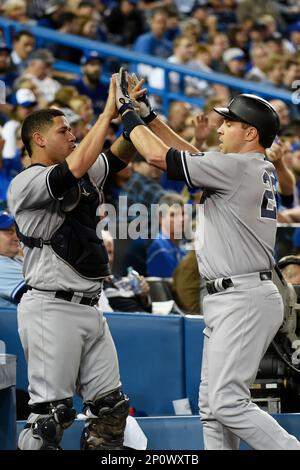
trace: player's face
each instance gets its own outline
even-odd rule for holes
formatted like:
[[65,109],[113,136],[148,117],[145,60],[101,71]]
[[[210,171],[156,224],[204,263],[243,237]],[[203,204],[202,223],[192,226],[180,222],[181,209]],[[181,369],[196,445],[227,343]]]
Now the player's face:
[[0,254],[4,256],[11,257],[16,256],[18,253],[20,248],[18,239],[16,233],[15,225],[14,225],[9,228],[5,230],[0,230]]
[[76,146],[75,142],[76,140],[75,136],[71,133],[71,128],[66,118],[62,116],[56,116],[53,120],[53,125],[47,129],[47,131],[45,134],[45,149],[49,158],[54,163],[58,163],[64,161],[67,156],[74,150]]
[[217,131],[219,135],[219,142],[220,140],[219,148],[222,153],[238,153],[242,152],[245,144],[245,137],[247,129],[242,127],[242,123],[240,122],[232,121],[224,119],[222,124]]

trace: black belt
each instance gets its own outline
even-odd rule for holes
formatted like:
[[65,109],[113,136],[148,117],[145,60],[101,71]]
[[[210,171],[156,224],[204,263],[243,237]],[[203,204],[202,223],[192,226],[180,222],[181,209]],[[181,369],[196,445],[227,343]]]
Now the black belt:
[[[234,284],[231,278],[225,278],[218,280],[207,281],[206,286],[209,295],[219,292],[223,291],[231,287],[233,287]],[[259,273],[259,276],[262,281],[267,280],[271,280],[272,278],[272,271],[263,271]]]
[[[101,293],[101,292],[96,295],[96,296],[92,297],[88,297],[84,296],[80,298],[77,303],[86,305],[91,306],[93,306],[97,304],[99,300]],[[71,302],[76,300],[73,298],[76,294],[72,291],[56,291],[54,297],[57,298]],[[27,290],[31,290],[34,288],[32,287],[27,285]],[[46,291],[40,290],[44,292],[48,292],[50,291]],[[41,289],[37,289],[35,290],[39,290]]]
[[[90,306],[93,306],[98,303],[100,297],[100,293],[96,295],[98,296],[92,297],[84,297],[86,296],[81,297],[78,303]],[[70,291],[57,291],[55,294],[55,298],[58,298],[67,301],[72,302],[73,300],[74,292]]]

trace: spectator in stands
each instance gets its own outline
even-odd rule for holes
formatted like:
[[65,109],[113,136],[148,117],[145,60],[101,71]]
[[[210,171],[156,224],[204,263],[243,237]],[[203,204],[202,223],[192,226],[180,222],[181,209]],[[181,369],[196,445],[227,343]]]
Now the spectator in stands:
[[[205,140],[205,142],[208,148],[213,150],[218,149],[219,145],[219,138],[217,130],[220,126],[222,122],[222,117],[215,112],[214,108],[219,106],[223,106],[229,100],[225,100],[221,97],[217,96],[213,96],[207,100],[203,110],[205,115],[207,119],[207,125],[209,132]],[[198,149],[201,150],[201,148]]]
[[30,90],[21,88],[16,91],[14,99],[16,103],[11,114],[11,119],[7,121],[3,127],[2,134],[5,141],[3,152],[3,163],[7,168],[10,167],[12,162],[16,155],[17,150],[17,146],[16,131],[20,126],[23,121],[29,114],[33,112],[37,104],[37,100],[35,94]]
[[[123,187],[122,195],[127,196],[127,200],[128,208],[135,203],[143,204],[148,211],[148,217],[142,220],[140,230],[141,236],[135,240],[129,240],[126,247],[124,258],[124,266],[131,266],[143,276],[147,276],[146,258],[147,256],[147,247],[150,242],[149,238],[151,231],[151,205],[158,203],[159,199],[165,192],[159,181],[162,171],[150,165],[138,154],[133,161],[133,173],[131,177]],[[134,217],[132,214],[129,218],[129,222],[133,221]],[[122,274],[127,274],[123,268]]]
[[[78,35],[80,31],[80,20],[77,15],[69,11],[64,11],[60,16],[57,30],[61,33],[68,34]],[[55,44],[51,47],[52,52],[56,59],[74,63],[79,64],[80,60],[81,53],[81,49],[72,47],[67,45]]]
[[95,115],[100,114],[105,104],[107,97],[107,92],[106,88],[100,83],[101,79],[102,67],[102,59],[100,55],[97,51],[90,51],[81,57],[82,74],[81,78],[73,82],[72,85],[76,87],[80,95],[87,95],[92,101]]
[[94,1],[84,0],[83,0],[79,2],[76,9],[77,14],[79,17],[88,18],[94,18],[97,14],[97,13]]
[[38,20],[38,26],[40,26],[52,29],[58,29],[60,22],[60,17],[65,10],[66,6],[66,2],[63,0],[48,0],[45,2],[45,6],[42,18]]
[[192,18],[197,20],[201,28],[201,37],[204,43],[213,38],[217,32],[218,20],[217,16],[216,16],[214,11],[206,4],[202,5],[194,4],[192,12]]
[[202,301],[200,304],[200,285],[204,284],[200,277],[196,255],[194,250],[190,250],[180,261],[173,274],[173,282],[172,286],[176,301],[178,305],[185,313],[189,314],[202,315]]
[[256,45],[263,44],[266,38],[269,34],[268,30],[265,25],[260,22],[262,21],[256,21],[258,22],[254,22],[251,28],[247,33],[248,35],[249,41],[248,45],[252,48],[256,46]]
[[246,73],[245,78],[248,80],[257,81],[266,80],[266,75],[263,69],[266,63],[268,55],[268,50],[264,43],[256,43],[250,50],[250,63],[251,67],[249,71]]
[[26,13],[26,7],[27,9],[26,1],[22,0],[6,0],[3,6],[3,16],[11,20],[16,21],[20,23],[30,24],[34,24],[35,22],[34,21],[29,19]]
[[79,95],[74,97],[69,101],[69,105],[73,110],[77,114],[81,116],[82,122],[82,129],[83,135],[86,135],[93,123],[95,118],[92,101],[88,96],[84,95]]
[[223,59],[223,55],[225,51],[229,46],[229,42],[228,38],[225,34],[221,33],[217,33],[212,40],[212,43],[210,47],[211,57],[210,67],[215,71],[218,72],[222,72],[224,69],[225,65]]
[[138,7],[138,0],[120,0],[119,4],[116,5],[106,17],[106,25],[109,33],[110,42],[124,47],[132,45],[137,38],[145,32],[144,18]]
[[172,277],[174,271],[180,261],[186,253],[185,249],[181,246],[184,234],[186,219],[183,197],[178,194],[169,192],[163,195],[159,201],[159,221],[160,229],[158,234],[149,246],[147,252],[147,271],[149,276],[168,277]]
[[148,209],[153,204],[157,203],[164,192],[158,181],[161,174],[161,170],[149,165],[141,156],[137,155],[133,161],[133,175],[124,187],[124,194],[127,195],[128,201],[128,206],[137,203],[144,204]]
[[245,53],[242,49],[235,47],[226,50],[223,54],[223,60],[225,65],[224,72],[233,76],[237,78],[243,78],[245,73],[246,59]]
[[275,54],[270,54],[262,70],[266,75],[266,80],[262,81],[263,84],[271,85],[277,87],[283,87],[283,80],[285,72],[285,60],[283,56]]
[[70,101],[74,98],[78,97],[79,95],[77,90],[74,86],[70,85],[64,85],[56,92],[54,98],[54,102],[50,103],[53,105],[54,103],[59,107],[70,107]]
[[88,16],[89,17],[82,17],[81,20],[81,25],[79,34],[84,37],[88,39],[90,39],[102,42],[106,42],[107,40],[107,29],[105,24],[101,22],[100,24],[99,22],[96,18]]
[[169,109],[168,120],[168,124],[175,132],[180,134],[184,129],[186,120],[189,115],[191,110],[191,106],[187,103],[182,101],[172,101],[170,104]]
[[293,46],[295,52],[299,52],[300,50],[300,21],[298,21],[294,23],[288,28],[289,36],[290,40]]
[[[151,299],[149,294],[150,290],[147,282],[143,276],[140,276],[140,288],[142,291],[141,295],[135,293],[128,277],[120,277],[112,275],[104,280],[103,288],[105,297],[106,297],[110,306],[114,311],[131,312],[147,312],[151,313],[152,309]],[[108,231],[102,231],[102,237],[108,254],[111,271],[113,273],[114,251],[114,241],[111,235]],[[100,306],[103,299],[103,295],[101,295],[100,302]]]
[[245,17],[249,18],[250,17],[255,21],[265,15],[271,15],[275,20],[277,24],[283,24],[283,20],[279,11],[279,2],[271,0],[257,0],[254,2],[251,0],[242,0],[237,3],[237,16],[238,22],[242,22]]
[[23,77],[31,78],[34,84],[36,85],[38,94],[42,96],[47,103],[53,102],[55,94],[59,89],[61,85],[58,81],[52,78],[52,65],[55,61],[54,57],[52,53],[46,49],[39,49],[33,52],[29,60],[29,67],[25,71]]
[[180,35],[181,34],[180,25],[180,20],[179,16],[178,11],[177,9],[173,7],[174,8],[168,8],[167,30],[165,34],[165,38],[172,43],[176,37]]
[[274,107],[278,114],[280,121],[280,127],[281,133],[284,128],[290,124],[290,114],[289,109],[286,103],[283,101],[279,99],[272,99],[274,100],[270,100],[270,104]]
[[240,26],[238,25],[233,25],[228,29],[228,34],[230,45],[233,48],[238,48],[247,53],[249,45],[249,40],[247,32]]
[[281,33],[277,31],[276,31],[271,34],[265,39],[265,43],[270,53],[281,55],[288,54],[294,54],[295,50],[292,43],[287,39],[283,37]]
[[144,12],[146,13],[150,13],[154,10],[158,9],[159,8],[167,8],[172,6],[173,4],[173,0],[140,0],[139,3],[139,9]]
[[10,54],[11,54],[11,50],[4,42],[0,40],[0,80],[5,83],[5,90],[6,98],[9,98],[13,90],[13,84],[17,77],[17,73],[13,69]]
[[0,216],[0,306],[2,307],[13,306],[19,302],[26,289],[25,283],[22,272],[23,258],[19,254],[20,247],[16,232],[15,220],[11,215],[4,211],[0,211]]
[[[145,33],[138,37],[133,46],[133,51],[141,53],[148,54],[165,59],[172,54],[172,45],[169,41],[165,39],[165,34],[167,30],[167,20],[168,16],[166,10],[159,8],[152,12],[150,24],[150,32]],[[143,64],[139,64],[137,68],[134,66],[134,70],[143,77],[149,77],[151,73],[152,68]]]
[[28,60],[31,54],[35,47],[35,40],[34,36],[30,31],[24,30],[20,30],[14,35],[13,40],[13,48],[11,53],[11,57],[12,63],[14,67],[18,74],[21,74],[24,70],[29,65]]
[[[180,65],[183,65],[194,70],[203,71],[207,71],[207,67],[201,66],[199,62],[195,60],[196,44],[194,40],[187,36],[178,36],[174,42],[173,54],[167,59],[168,62]],[[185,94],[191,96],[206,96],[213,91],[206,80],[202,80],[195,77],[185,76],[183,88]],[[150,75],[148,80],[151,87],[161,89],[165,89],[164,78],[164,71],[159,68],[155,68]],[[170,72],[169,77],[172,92],[179,92],[181,83],[179,74],[175,72]]]

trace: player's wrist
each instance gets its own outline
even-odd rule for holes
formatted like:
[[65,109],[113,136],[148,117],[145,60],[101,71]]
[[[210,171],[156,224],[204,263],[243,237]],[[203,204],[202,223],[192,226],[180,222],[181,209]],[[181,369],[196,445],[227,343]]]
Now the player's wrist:
[[141,125],[145,126],[144,122],[138,114],[133,110],[127,110],[121,117],[125,132],[130,136],[130,134],[134,128]]
[[141,116],[145,124],[149,124],[150,123],[157,117],[157,113],[152,109],[151,108],[149,114],[145,115],[147,116]]

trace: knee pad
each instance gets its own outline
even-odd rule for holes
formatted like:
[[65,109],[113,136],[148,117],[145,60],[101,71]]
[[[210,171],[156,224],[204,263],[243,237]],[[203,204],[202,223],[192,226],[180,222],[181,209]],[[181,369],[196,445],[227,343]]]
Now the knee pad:
[[128,397],[119,389],[118,389],[101,398],[97,399],[93,402],[85,402],[85,412],[87,419],[87,424],[83,431],[81,439],[81,450],[118,450],[123,449],[124,432],[126,424],[126,419],[128,415],[129,403]]
[[60,450],[59,444],[62,438],[64,429],[68,428],[74,421],[76,415],[76,411],[73,407],[72,399],[67,399],[51,402],[43,403],[31,406],[32,412],[37,415],[37,418],[31,423],[26,424],[25,428],[31,428],[32,437],[41,441],[41,446],[39,450]]

